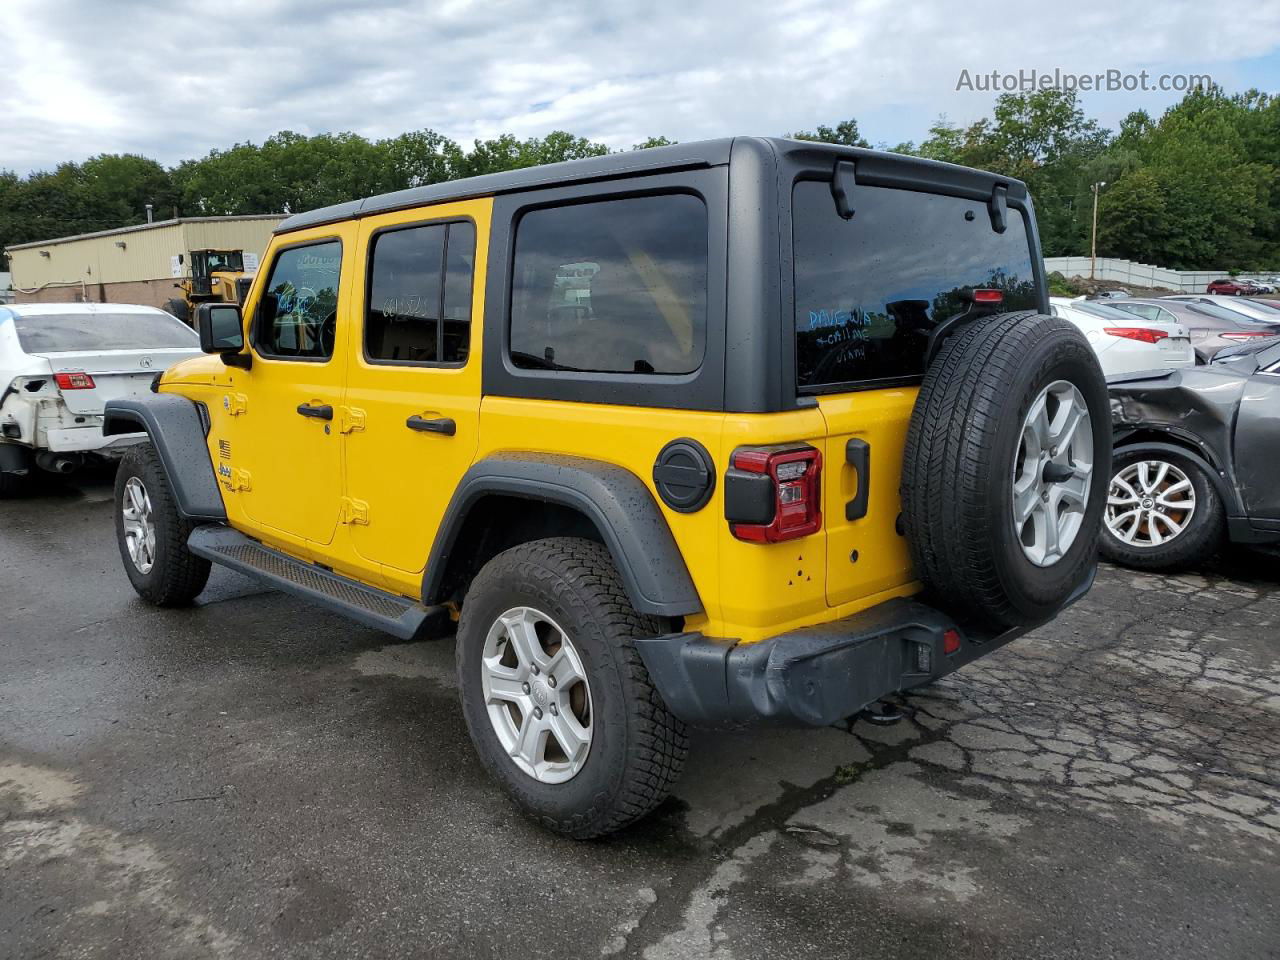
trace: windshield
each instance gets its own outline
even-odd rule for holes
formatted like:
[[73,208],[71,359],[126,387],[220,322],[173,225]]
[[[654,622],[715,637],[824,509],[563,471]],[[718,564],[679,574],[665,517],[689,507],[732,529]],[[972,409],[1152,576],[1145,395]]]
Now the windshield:
[[829,182],[799,181],[793,189],[794,293],[797,386],[812,391],[833,385],[916,378],[923,374],[929,334],[939,323],[966,311],[966,290],[992,287],[1003,294],[998,311],[1037,310],[1041,301],[1032,264],[1032,250],[1023,216],[1011,206],[1004,234],[993,231],[986,203],[938,194],[859,185],[854,215],[846,220],[837,212]]
[[215,271],[224,271],[239,272],[243,271],[243,252],[238,251],[192,251],[193,274],[198,277],[206,277]]
[[[1189,311],[1209,316],[1236,324],[1244,323],[1263,324],[1268,324],[1272,322],[1248,315],[1213,303],[1199,302],[1181,304]],[[1275,321],[1280,321],[1280,313],[1278,313]]]
[[23,351],[29,354],[141,349],[192,348],[198,344],[198,338],[194,331],[169,315],[158,313],[131,313],[53,314],[29,316],[14,315],[16,330]]
[[1275,314],[1280,318],[1280,305],[1265,300],[1255,299],[1249,299],[1247,304],[1251,307]]

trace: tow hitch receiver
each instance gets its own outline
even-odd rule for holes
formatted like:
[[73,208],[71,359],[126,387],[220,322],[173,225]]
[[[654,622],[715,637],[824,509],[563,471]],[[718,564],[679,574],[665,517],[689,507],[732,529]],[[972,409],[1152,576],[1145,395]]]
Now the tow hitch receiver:
[[892,726],[904,719],[906,715],[896,704],[882,700],[870,705],[859,712],[854,719],[863,719],[874,725],[881,726]]

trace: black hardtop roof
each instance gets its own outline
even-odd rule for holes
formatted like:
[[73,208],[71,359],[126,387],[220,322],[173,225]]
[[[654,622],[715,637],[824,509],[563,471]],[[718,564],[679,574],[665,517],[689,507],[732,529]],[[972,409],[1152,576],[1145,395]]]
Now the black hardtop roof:
[[414,207],[506,193],[617,178],[623,176],[671,170],[706,168],[728,164],[735,142],[746,140],[778,157],[822,154],[908,169],[911,181],[965,182],[972,189],[981,179],[989,192],[992,178],[1009,185],[1010,198],[1026,196],[1025,186],[1019,181],[934,160],[813,141],[802,141],[779,138],[738,138],[700,141],[579,159],[427,185],[319,208],[289,216],[274,229],[280,233]]

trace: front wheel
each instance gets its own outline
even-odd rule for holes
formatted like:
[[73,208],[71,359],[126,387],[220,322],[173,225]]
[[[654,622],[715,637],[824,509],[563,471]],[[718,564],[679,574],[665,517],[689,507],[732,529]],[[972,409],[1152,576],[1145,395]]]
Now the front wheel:
[[608,552],[601,544],[577,538],[553,538],[518,545],[498,555],[481,570],[467,591],[458,628],[457,665],[463,712],[481,762],[530,817],[550,829],[578,839],[610,833],[646,815],[666,799],[685,761],[687,741],[684,725],[667,710],[636,650],[634,639],[662,633],[661,622],[633,610]]
[[1213,483],[1202,467],[1192,457],[1169,451],[1121,450],[1115,454],[1104,519],[1103,535],[1100,544],[1102,554],[1108,559],[1137,569],[1167,571],[1194,565],[1211,557],[1219,549],[1225,533],[1225,517],[1222,502]]
[[144,599],[158,606],[177,606],[191,602],[204,588],[211,571],[211,563],[187,550],[187,538],[194,524],[180,514],[162,462],[150,442],[134,445],[123,458],[115,480],[115,518],[118,546],[125,571],[137,593]]

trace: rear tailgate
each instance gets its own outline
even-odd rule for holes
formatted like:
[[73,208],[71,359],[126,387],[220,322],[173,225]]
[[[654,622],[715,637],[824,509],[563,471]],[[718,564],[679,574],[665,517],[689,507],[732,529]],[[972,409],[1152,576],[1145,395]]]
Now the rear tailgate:
[[826,603],[849,612],[882,601],[886,591],[899,591],[914,580],[908,544],[902,532],[899,490],[908,425],[924,368],[929,335],[940,323],[969,312],[1038,311],[1046,301],[1031,258],[1038,255],[1026,218],[1010,203],[1001,231],[988,201],[946,194],[857,183],[848,210],[838,210],[829,182],[798,180],[792,193],[797,390],[814,397],[825,421],[823,492],[824,526],[827,536]]
[[1181,324],[1165,323],[1159,325],[1166,329],[1169,335],[1158,343],[1161,359],[1166,364],[1172,366],[1189,366],[1195,364],[1195,354],[1189,329]]
[[917,390],[909,387],[826,396],[818,399],[828,432],[824,452],[826,485],[823,498],[828,554],[827,601],[831,606],[860,601],[913,580],[907,540],[898,532],[900,511],[899,488],[905,437]]
[[79,352],[53,352],[34,354],[48,361],[54,375],[82,373],[92,379],[93,387],[59,387],[67,409],[78,415],[101,416],[107,400],[146,393],[156,375],[178,362],[201,354],[198,350],[179,348],[148,350],[126,350]]

